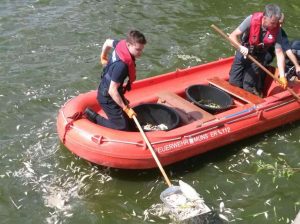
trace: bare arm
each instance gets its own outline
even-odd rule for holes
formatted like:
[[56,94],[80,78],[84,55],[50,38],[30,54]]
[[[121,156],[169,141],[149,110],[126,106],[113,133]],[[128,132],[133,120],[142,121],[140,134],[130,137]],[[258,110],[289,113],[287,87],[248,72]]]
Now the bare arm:
[[296,57],[294,54],[291,49],[290,49],[286,51],[286,54],[290,60],[291,60],[295,67],[297,73],[299,73],[300,71],[300,66]]
[[239,40],[240,34],[241,36],[242,32],[239,28],[236,28],[229,36],[230,39],[234,41],[237,45],[237,46],[241,45]]
[[121,97],[118,91],[118,87],[120,86],[120,83],[115,82],[112,80],[111,80],[108,92],[109,94],[116,103],[117,103],[123,110],[126,106]]
[[240,29],[239,27],[235,29],[229,36],[230,39],[235,43],[235,47],[239,47],[238,48],[240,52],[240,53],[244,55],[244,57],[245,59],[248,54],[249,50],[247,47],[242,46],[239,40],[240,35],[243,33]]
[[280,48],[276,48],[275,51],[276,56],[277,60],[277,65],[279,73],[280,78],[281,77],[284,77],[285,73],[285,57],[282,49]]
[[111,48],[113,48],[113,40],[111,39],[106,39],[106,40],[103,45],[100,57],[100,64],[105,65],[103,64],[107,64],[108,61],[107,56]]
[[250,28],[252,15],[249,15],[249,16],[245,18],[243,22],[229,35],[229,37],[235,44],[237,48],[238,46],[240,53],[242,53],[244,56],[245,59],[249,51],[249,49],[244,46],[241,45],[240,40],[240,36]]

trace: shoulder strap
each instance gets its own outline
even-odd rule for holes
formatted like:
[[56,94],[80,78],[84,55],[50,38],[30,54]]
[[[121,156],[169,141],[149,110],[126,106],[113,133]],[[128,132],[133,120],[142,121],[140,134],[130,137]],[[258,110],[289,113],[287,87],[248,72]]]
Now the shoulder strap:
[[111,66],[115,63],[119,61],[120,61],[120,59],[116,57],[115,51],[113,51],[111,59],[108,64],[104,67],[102,71],[101,78],[101,80],[108,71]]

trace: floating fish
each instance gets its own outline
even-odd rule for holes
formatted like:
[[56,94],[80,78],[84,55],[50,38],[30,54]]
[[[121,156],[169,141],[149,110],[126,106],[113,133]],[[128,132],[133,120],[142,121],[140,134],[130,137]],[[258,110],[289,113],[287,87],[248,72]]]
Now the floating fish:
[[197,193],[195,189],[188,184],[180,180],[179,179],[179,183],[180,189],[185,197],[192,201],[201,199],[199,193]]
[[225,215],[219,214],[219,217],[224,220],[228,222],[229,222],[229,220]]
[[261,156],[263,152],[263,151],[264,150],[261,149],[257,150],[256,154],[259,156]]
[[219,206],[220,208],[220,209],[221,214],[224,210],[225,206],[224,202],[221,202]]

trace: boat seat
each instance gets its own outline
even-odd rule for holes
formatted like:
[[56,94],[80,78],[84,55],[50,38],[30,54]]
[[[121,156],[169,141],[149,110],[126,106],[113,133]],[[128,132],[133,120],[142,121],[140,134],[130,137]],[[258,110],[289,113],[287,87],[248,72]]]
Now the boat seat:
[[188,124],[193,122],[199,120],[203,123],[207,121],[215,119],[215,116],[197,106],[178,95],[172,92],[165,91],[157,93],[158,99],[158,103],[160,103],[170,107],[176,110],[178,113],[180,117],[183,124]]
[[221,79],[218,77],[214,77],[209,79],[208,80],[208,81],[210,84],[215,86],[232,95],[248,103],[255,104],[259,104],[264,102],[263,98],[262,98],[251,93],[243,89],[236,86],[231,85],[228,81]]

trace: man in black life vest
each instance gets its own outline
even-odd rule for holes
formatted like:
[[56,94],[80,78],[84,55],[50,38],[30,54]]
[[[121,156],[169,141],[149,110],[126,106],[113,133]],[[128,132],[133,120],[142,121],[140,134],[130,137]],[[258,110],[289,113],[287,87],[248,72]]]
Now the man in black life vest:
[[287,81],[285,77],[285,56],[281,46],[282,36],[279,21],[281,17],[281,9],[276,5],[270,4],[265,6],[265,12],[256,12],[246,18],[229,36],[232,40],[240,46],[240,50],[236,53],[234,61],[229,74],[229,82],[233,85],[240,87],[254,94],[262,96],[262,90],[263,92],[265,73],[254,63],[245,57],[249,53],[265,66],[271,61],[265,59],[270,48],[274,47],[277,60],[277,68],[278,66],[280,84],[283,88],[287,88]]
[[[124,96],[125,91],[130,90],[132,82],[136,80],[136,76],[135,59],[141,56],[145,45],[147,41],[144,35],[140,32],[136,30],[130,30],[126,39],[120,40],[107,39],[103,45],[100,59],[100,63],[104,66],[103,74],[98,89],[97,100],[106,114],[108,119],[101,116],[90,109],[88,107],[85,112],[89,120],[90,120],[98,124],[109,128],[128,131],[130,128],[130,118],[137,114],[129,106],[128,102]],[[113,49],[111,56],[108,61],[108,54],[111,49]],[[127,84],[125,87],[124,82],[128,78]]]

